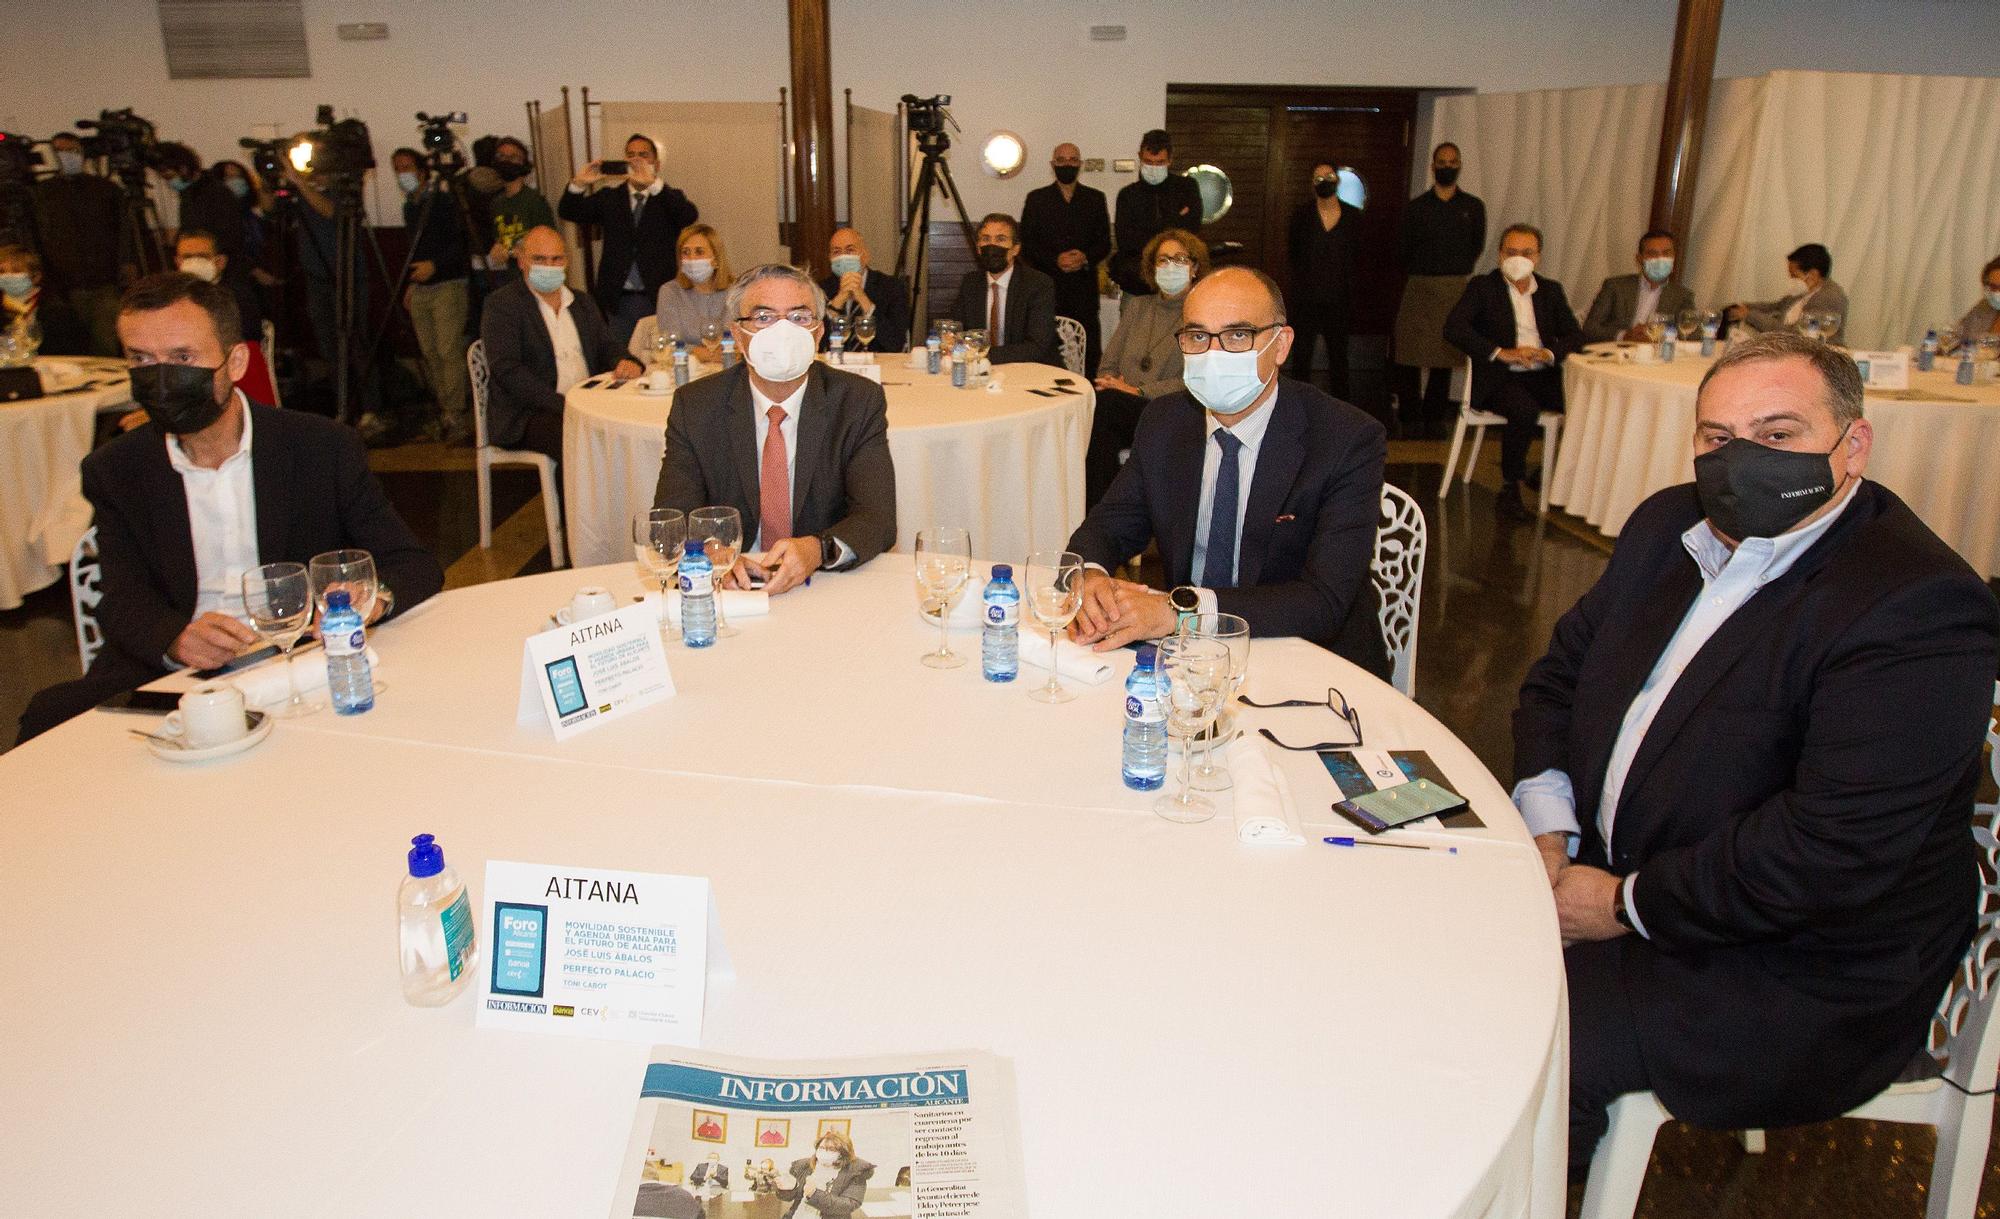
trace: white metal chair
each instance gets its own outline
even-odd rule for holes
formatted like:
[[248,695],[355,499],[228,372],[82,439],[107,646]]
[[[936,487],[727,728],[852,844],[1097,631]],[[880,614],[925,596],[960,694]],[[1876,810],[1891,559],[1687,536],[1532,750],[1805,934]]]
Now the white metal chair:
[[103,598],[100,583],[102,571],[97,544],[98,528],[93,524],[80,538],[72,552],[68,577],[81,668],[86,674],[103,644],[103,634],[94,612]]
[[[1993,984],[2000,975],[2000,882],[1982,877],[1978,933],[1945,993],[1932,1024],[1928,1053],[1943,1075],[1895,1083],[1845,1116],[1933,1126],[1936,1130],[1936,1151],[1928,1192],[1926,1219],[1973,1219],[1993,1122],[1995,1076],[2000,1074],[2000,993]],[[1652,1092],[1623,1095],[1610,1106],[1611,1124],[1593,1159],[1581,1213],[1582,1219],[1626,1219],[1635,1212],[1658,1127],[1672,1118]],[[2000,879],[2000,803],[1976,805],[1973,835],[1984,855],[1983,873]],[[2000,723],[1988,722],[1989,768],[2000,785]],[[1762,1131],[1745,1131],[1745,1147],[1753,1153],[1763,1151]],[[2000,682],[1994,696],[2000,703]]]
[[560,521],[560,503],[555,475],[555,463],[546,455],[530,451],[501,449],[488,443],[488,394],[490,374],[482,340],[475,340],[469,346],[466,354],[475,418],[477,493],[481,548],[490,548],[492,529],[491,470],[503,466],[532,467],[538,471],[553,567],[560,568],[567,565],[565,543]]
[[271,385],[273,407],[282,407],[281,395],[276,358],[277,351],[275,325],[271,319],[265,319],[262,324],[259,346],[268,372]]
[[1417,650],[1420,602],[1427,545],[1427,526],[1418,502],[1402,489],[1385,483],[1380,500],[1381,515],[1371,565],[1371,579],[1378,596],[1378,621],[1392,665],[1391,683],[1406,697],[1414,697],[1414,667]]
[[[1505,427],[1506,419],[1497,413],[1475,410],[1471,405],[1472,383],[1472,361],[1468,357],[1463,366],[1464,381],[1460,398],[1460,409],[1438,496],[1441,501],[1447,497],[1468,428],[1472,433],[1472,444],[1459,481],[1469,483],[1487,427]],[[1537,417],[1543,433],[1542,474],[1539,495],[1539,513],[1546,516],[1549,506],[1549,497],[1563,417],[1560,412],[1544,411]]]
[[1055,320],[1062,363],[1070,373],[1081,375],[1085,373],[1087,336],[1083,324],[1075,319],[1058,315]]

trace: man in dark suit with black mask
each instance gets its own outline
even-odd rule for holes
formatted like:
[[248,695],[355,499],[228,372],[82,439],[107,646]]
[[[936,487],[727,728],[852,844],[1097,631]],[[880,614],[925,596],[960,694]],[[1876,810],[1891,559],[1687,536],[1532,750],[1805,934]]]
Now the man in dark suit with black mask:
[[1705,374],[1696,403],[1694,483],[1657,492],[1630,517],[1603,577],[1557,624],[1548,652],[1529,672],[1514,719],[1518,805],[1544,854],[1564,941],[1570,1011],[1570,1156],[1573,1171],[1589,1163],[1617,1096],[1649,1089],[1675,1117],[1716,1129],[1796,1125],[1836,1117],[1892,1083],[1924,1047],[1932,1013],[1973,933],[1980,877],[1970,825],[1992,697],[2000,619],[1991,591],[1891,490],[1863,479],[1873,442],[1854,361],[1819,342],[1781,331],[1732,349]]
[[966,329],[985,329],[991,345],[988,357],[994,365],[1024,362],[1055,364],[1060,362],[1056,335],[1054,285],[1049,277],[1020,261],[1019,225],[1012,217],[995,212],[981,219],[976,235],[977,268],[962,276],[955,314]]
[[1096,376],[1101,352],[1098,266],[1111,252],[1111,230],[1106,198],[1102,192],[1077,181],[1083,163],[1078,146],[1066,142],[1055,147],[1050,165],[1056,181],[1028,193],[1021,214],[1022,260],[1053,279],[1057,315],[1076,319],[1085,331],[1085,374]]
[[610,325],[612,336],[621,348],[628,342],[639,319],[654,312],[660,287],[678,273],[678,243],[682,230],[700,218],[698,208],[680,191],[664,183],[657,144],[649,137],[634,133],[624,145],[627,170],[621,183],[591,192],[592,186],[612,180],[602,170],[603,160],[591,161],[576,174],[559,202],[558,213],[563,220],[600,227],[603,243],[591,292]]

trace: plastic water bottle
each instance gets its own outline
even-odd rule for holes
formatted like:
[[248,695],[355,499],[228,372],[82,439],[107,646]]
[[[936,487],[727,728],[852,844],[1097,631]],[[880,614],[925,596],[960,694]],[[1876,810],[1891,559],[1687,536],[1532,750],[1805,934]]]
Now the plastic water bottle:
[[406,1001],[421,1007],[446,1004],[460,992],[474,975],[477,956],[475,920],[466,887],[454,869],[445,863],[443,852],[429,833],[415,836],[407,856],[408,870],[399,887],[397,898],[402,986]]
[[1143,791],[1159,789],[1164,783],[1168,749],[1165,711],[1161,701],[1157,668],[1157,650],[1152,644],[1139,647],[1135,667],[1126,682],[1125,719],[1123,735],[1122,778],[1128,788]]
[[374,704],[371,669],[366,653],[365,627],[360,615],[352,608],[350,593],[345,589],[335,589],[326,594],[326,610],[320,626],[326,655],[328,686],[334,710],[340,715],[357,715],[371,710]]
[[829,337],[829,363],[841,364],[847,341],[847,325],[844,314],[834,320]]
[[926,342],[926,362],[927,372],[931,375],[937,375],[941,370],[942,353],[940,335],[933,329]]
[[1665,330],[1661,342],[1660,356],[1663,363],[1670,363],[1674,361],[1676,354],[1676,335],[1674,329],[1670,326]]
[[684,341],[676,335],[673,351],[673,368],[674,382],[676,386],[685,386],[690,379],[690,370],[689,357]]
[[966,388],[969,354],[968,348],[962,341],[953,347],[952,358],[951,384],[955,388]]
[[1956,369],[1955,380],[1956,384],[1962,386],[1972,386],[1975,382],[1975,343],[1965,342],[1961,344],[1959,361]]
[[1720,329],[1720,322],[1704,322],[1701,328],[1701,342],[1700,353],[1703,358],[1714,358],[1716,351],[1717,339]]
[[710,647],[716,640],[716,623],[712,565],[700,540],[690,539],[685,543],[684,556],[679,567],[679,589],[681,596],[681,626],[684,639],[689,647]]
[[984,680],[998,683],[1013,682],[1018,674],[1018,634],[1020,615],[1020,592],[1012,580],[1011,564],[995,564],[983,593],[982,666]]
[[727,369],[736,365],[738,357],[735,340],[731,331],[725,330],[721,338],[721,357],[723,369]]
[[1919,370],[1928,372],[1933,369],[1940,344],[1936,329],[1928,329],[1917,356],[1916,366]]

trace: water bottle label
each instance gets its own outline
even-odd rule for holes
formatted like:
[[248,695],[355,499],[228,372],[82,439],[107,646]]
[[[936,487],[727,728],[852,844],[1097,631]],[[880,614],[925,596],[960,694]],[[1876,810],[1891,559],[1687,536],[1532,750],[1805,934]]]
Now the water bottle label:
[[467,892],[462,888],[456,898],[440,915],[450,974],[454,981],[458,979],[470,954],[474,937],[474,924]]
[[332,631],[324,634],[324,645],[327,655],[331,657],[347,656],[362,653],[365,649],[365,629],[358,627],[350,631]]
[[679,571],[679,589],[683,596],[704,596],[711,595],[713,591],[713,575],[711,571],[691,570],[684,566]]
[[1125,703],[1125,715],[1129,722],[1145,724],[1162,723],[1165,718],[1160,700],[1156,698],[1142,698],[1136,695],[1128,694]]
[[988,625],[997,626],[1017,626],[1020,618],[1020,607],[1017,601],[988,602],[985,608],[985,620]]

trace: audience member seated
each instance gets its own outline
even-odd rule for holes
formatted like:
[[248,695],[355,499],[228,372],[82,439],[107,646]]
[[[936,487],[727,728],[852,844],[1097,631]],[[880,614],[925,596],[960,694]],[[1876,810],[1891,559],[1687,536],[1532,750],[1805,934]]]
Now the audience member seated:
[[246,617],[241,583],[244,572],[265,562],[305,561],[326,550],[357,547],[373,554],[382,587],[374,618],[403,611],[440,591],[444,575],[437,561],[411,534],[368,467],[365,448],[354,431],[315,415],[252,404],[233,384],[249,358],[230,292],[181,273],[167,273],[140,280],[125,294],[117,324],[131,366],[133,395],[153,417],[150,425],[118,437],[83,459],[82,488],[94,511],[102,573],[98,616],[106,644],[83,679],[44,689],[31,700],[21,720],[24,741],[118,694],[182,667],[201,669],[225,664],[258,640]]
[[768,264],[750,269],[729,289],[727,309],[743,359],[737,366],[679,388],[669,416],[654,506],[688,511],[705,505],[734,506],[741,514],[746,553],[725,584],[743,588],[751,575],[768,577],[767,591],[775,596],[799,585],[817,570],[846,570],[865,563],[896,542],[895,471],[887,442],[886,401],[881,385],[816,360],[826,307],[825,296],[807,273],[785,265]]
[[1471,280],[1446,320],[1445,339],[1472,359],[1471,405],[1474,409],[1502,415],[1508,421],[1501,438],[1501,489],[1495,506],[1502,516],[1520,516],[1527,512],[1519,494],[1522,482],[1539,487],[1540,470],[1531,481],[1526,470],[1526,452],[1539,430],[1539,412],[1564,410],[1560,363],[1585,344],[1561,283],[1535,274],[1543,253],[1540,230],[1517,222],[1501,234],[1499,268]]
[[[177,270],[208,283],[217,284],[230,291],[241,307],[245,299],[255,300],[254,286],[246,279],[233,280],[226,273],[230,257],[221,251],[212,235],[201,229],[183,229],[176,239],[175,256]],[[261,315],[241,311],[242,331],[249,356],[247,367],[237,384],[254,403],[272,403],[276,401],[273,374],[261,348],[262,332],[261,320],[253,325],[250,319]],[[144,424],[144,411],[135,411],[121,421],[121,426]]]
[[1653,229],[1642,235],[1635,258],[1638,272],[1609,277],[1604,281],[1583,324],[1584,341],[1591,343],[1625,340],[1640,343],[1648,340],[1647,325],[1655,315],[1663,315],[1671,328],[1678,313],[1696,306],[1692,291],[1672,280],[1676,257],[1676,238],[1665,229]]
[[1138,180],[1125,185],[1116,196],[1114,229],[1115,249],[1109,264],[1109,273],[1114,282],[1131,297],[1152,292],[1143,271],[1143,250],[1158,233],[1170,227],[1198,234],[1205,215],[1199,188],[1192,178],[1172,172],[1173,151],[1170,134],[1161,128],[1144,132],[1138,151]]
[[59,295],[43,292],[43,263],[37,253],[22,244],[0,244],[0,328],[21,332],[31,327],[40,333],[38,352],[45,355],[92,355],[91,339],[77,315]]
[[1018,226],[1012,217],[996,212],[983,218],[976,233],[977,268],[966,273],[960,283],[956,315],[966,329],[985,329],[990,343],[988,358],[993,365],[1021,362],[1059,364],[1052,279],[1019,261]]
[[483,307],[481,333],[489,369],[487,443],[506,449],[527,449],[561,460],[565,395],[575,384],[593,375],[614,369],[619,377],[638,377],[641,366],[625,356],[593,299],[573,293],[565,283],[567,260],[563,239],[553,228],[537,227],[521,238],[516,256],[521,276],[492,293]]
[[1987,336],[2000,337],[2000,257],[1996,257],[1983,267],[1981,283],[1982,295],[1980,300],[1972,306],[1960,321],[1957,332],[1959,343],[1975,343]]
[[698,1187],[708,1185],[721,1189],[727,1189],[729,1185],[729,1168],[721,1162],[719,1153],[711,1151],[703,1162],[696,1165],[689,1177],[689,1183]]
[[597,226],[602,234],[602,247],[591,292],[606,317],[617,344],[625,345],[638,321],[655,306],[660,288],[677,274],[677,237],[700,218],[698,209],[682,192],[664,183],[657,145],[649,137],[634,133],[623,146],[627,169],[622,178],[602,172],[603,160],[593,160],[574,176],[558,205],[558,214],[564,221]]
[[1800,1125],[1836,1117],[1891,1084],[1923,1049],[1934,1009],[1974,932],[1980,874],[1971,824],[2000,636],[2000,609],[1984,583],[1890,489],[1863,479],[1873,443],[1855,363],[1823,344],[1783,330],[1733,347],[1706,372],[1697,396],[1693,481],[1655,493],[1627,521],[1606,572],[1556,626],[1548,653],[1529,671],[1515,715],[1515,800],[1544,854],[1564,942],[1570,1017],[1570,1159],[1573,1173],[1588,1165],[1618,1095],[1650,1089],[1677,1119],[1720,1130]]
[[[904,351],[908,343],[911,315],[908,289],[900,278],[873,269],[868,245],[857,230],[845,226],[832,234],[829,245],[831,274],[819,282],[832,314],[845,316],[849,321],[849,350],[894,353]],[[865,345],[852,336],[852,322],[861,317],[873,317],[875,325],[874,338]]]
[[1086,462],[1086,507],[1100,501],[1118,470],[1120,453],[1130,447],[1140,418],[1150,400],[1182,391],[1182,356],[1178,336],[1187,295],[1193,282],[1209,271],[1207,244],[1185,230],[1167,229],[1149,241],[1142,266],[1156,293],[1128,298],[1094,381],[1097,395]]
[[[1180,338],[1186,390],[1154,399],[1140,420],[1128,460],[1068,543],[1088,563],[1082,609],[1071,629],[1071,637],[1100,651],[1171,634],[1184,613],[1221,611],[1244,617],[1254,636],[1297,636],[1322,645],[1386,678],[1388,667],[1370,575],[1386,452],[1385,429],[1366,414],[1309,385],[1278,376],[1292,339],[1279,289],[1263,272],[1227,267],[1211,274],[1188,293]],[[1151,543],[1158,543],[1171,594],[1115,579],[1108,571]]]
[[[734,278],[719,233],[707,223],[695,223],[679,234],[676,275],[659,289],[655,315],[642,319],[634,330],[627,349],[642,363],[651,360],[654,337],[660,334],[679,335],[690,355],[712,366],[721,365],[720,328],[729,325],[725,312],[726,292]],[[705,326],[718,326],[717,339],[711,343],[703,339]]]
[[1838,332],[1844,332],[1849,299],[1843,287],[1830,279],[1832,263],[1830,253],[1824,245],[1813,243],[1800,246],[1787,256],[1787,273],[1794,285],[1791,293],[1779,299],[1756,303],[1740,303],[1729,306],[1726,312],[1729,321],[1742,323],[1753,331],[1762,332],[1798,327],[1806,314],[1830,312],[1839,317]]

